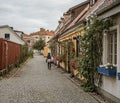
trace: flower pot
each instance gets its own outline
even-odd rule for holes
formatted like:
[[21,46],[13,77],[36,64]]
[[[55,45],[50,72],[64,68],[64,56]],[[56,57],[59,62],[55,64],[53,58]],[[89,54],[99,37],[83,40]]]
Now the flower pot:
[[120,80],[120,71],[118,74],[118,80]]
[[98,73],[103,74],[109,76],[116,76],[116,70],[114,69],[108,69],[110,68],[107,69],[103,67],[99,67],[97,68],[98,72]]

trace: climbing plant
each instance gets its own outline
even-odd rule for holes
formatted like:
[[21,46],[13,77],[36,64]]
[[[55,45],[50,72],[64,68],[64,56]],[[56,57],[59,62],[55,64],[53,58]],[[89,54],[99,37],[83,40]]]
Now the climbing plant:
[[94,77],[97,72],[97,67],[103,62],[101,61],[103,48],[102,44],[103,42],[102,43],[103,37],[103,30],[108,29],[109,29],[109,28],[112,24],[111,20],[110,19],[104,20],[99,20],[95,18],[90,19],[92,20],[91,24],[85,28],[85,34],[80,37],[80,59],[81,57],[80,61],[79,66],[80,64],[80,69],[79,71],[81,75],[85,78],[85,81],[82,86],[83,86],[85,91],[91,91],[91,92],[95,91],[95,85],[94,80],[95,82],[95,77]]
[[55,42],[51,42],[53,43],[50,43],[49,47],[51,51],[51,55],[54,56],[56,55],[57,46]]
[[64,63],[66,68],[67,62],[67,57],[66,59],[67,51],[67,44],[64,40],[63,43],[62,41],[60,45],[61,47],[61,54],[62,60]]
[[73,58],[75,58],[75,46],[72,40],[69,40],[67,44],[68,52],[69,50],[69,55],[70,59]]

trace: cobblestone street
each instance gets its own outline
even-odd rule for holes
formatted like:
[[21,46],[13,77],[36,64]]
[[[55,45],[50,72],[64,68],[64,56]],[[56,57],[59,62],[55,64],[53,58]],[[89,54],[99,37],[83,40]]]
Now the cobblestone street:
[[54,66],[53,65],[51,70],[49,70],[47,69],[47,65],[43,56],[35,55],[33,59],[28,60],[28,61],[15,75],[8,79],[4,79],[0,81],[0,103],[99,103],[97,100],[87,93],[86,93],[72,82],[65,76],[67,74],[60,70]]

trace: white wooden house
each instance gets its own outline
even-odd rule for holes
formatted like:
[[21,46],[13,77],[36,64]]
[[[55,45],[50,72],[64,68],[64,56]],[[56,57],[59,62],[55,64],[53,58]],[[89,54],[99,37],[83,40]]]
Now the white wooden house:
[[103,19],[111,19],[113,23],[113,26],[109,28],[111,29],[109,31],[105,31],[103,34],[103,57],[102,62],[103,60],[103,65],[108,64],[106,63],[110,63],[113,64],[117,66],[116,75],[114,76],[108,76],[103,74],[102,77],[102,81],[101,92],[103,95],[111,100],[111,103],[115,103],[112,101],[115,101],[116,103],[120,103],[120,80],[118,78],[118,74],[120,71],[120,0],[104,0],[103,6],[102,4],[101,6],[97,12],[97,14],[98,18]]
[[0,26],[0,38],[4,38],[5,39],[19,44],[24,45],[25,43],[21,38],[13,29],[13,28],[7,25],[2,25],[4,26]]

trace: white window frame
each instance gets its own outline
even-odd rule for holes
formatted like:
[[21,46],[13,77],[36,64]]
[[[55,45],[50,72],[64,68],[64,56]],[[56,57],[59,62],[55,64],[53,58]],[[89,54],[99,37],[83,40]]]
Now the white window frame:
[[[10,40],[10,34],[9,33],[5,33],[4,37],[6,40]],[[6,37],[7,34],[8,37]]]
[[[108,38],[109,34],[107,32],[105,35],[104,33],[103,40],[103,54],[102,61],[103,59],[103,64],[107,64],[108,62]],[[120,53],[120,46],[119,48],[120,42],[119,43],[120,39],[119,30],[119,25],[114,25],[116,26],[110,27],[110,31],[112,31],[117,30],[117,64],[116,65],[120,64],[118,62],[119,60],[120,62],[120,57],[118,57],[120,55],[119,51]]]
[[[115,36],[117,36],[117,29],[113,30],[109,32],[113,32],[114,33],[116,32],[116,34],[110,34],[110,33],[108,34],[108,42],[109,44],[108,44],[108,48],[107,49],[108,49],[108,55],[107,56],[108,59],[107,59],[107,62],[111,63],[111,64],[117,64],[117,58],[116,58],[116,63],[115,63]],[[116,52],[117,52],[117,47],[116,47]],[[112,39],[112,42],[110,42],[111,40],[110,39]],[[110,49],[112,49],[112,53]],[[110,55],[112,58],[110,58]],[[112,37],[110,37],[111,35]],[[112,46],[112,48],[110,46]],[[116,31],[114,32],[114,31]],[[117,55],[117,54],[116,55]]]

